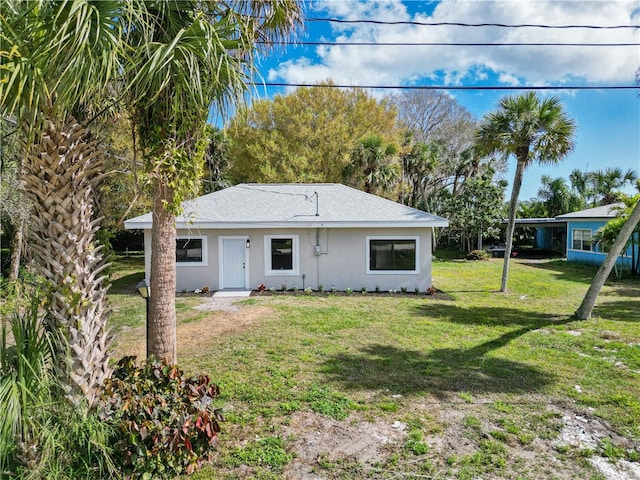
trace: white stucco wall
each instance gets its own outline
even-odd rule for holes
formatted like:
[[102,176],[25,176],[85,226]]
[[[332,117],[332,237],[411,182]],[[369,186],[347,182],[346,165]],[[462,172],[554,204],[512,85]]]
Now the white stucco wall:
[[[178,231],[178,237],[185,235],[201,235],[206,237],[207,247],[207,263],[200,266],[189,266],[177,265],[177,291],[190,290],[206,286],[213,290],[219,290],[219,253],[220,237],[239,237],[250,239],[250,247],[247,251],[248,288],[256,289],[259,284],[280,289],[284,283],[291,289],[294,285],[301,289],[309,287],[315,290],[320,284],[328,291],[333,285],[338,291],[350,288],[355,291],[365,287],[372,292],[378,285],[382,291],[405,288],[412,292],[416,287],[423,291],[432,285],[431,266],[431,228],[329,229],[312,229],[200,230]],[[417,237],[418,261],[418,273],[367,273],[367,238],[372,236],[392,238],[403,237]],[[266,275],[265,240],[266,235],[297,235],[299,250],[299,268],[296,275]],[[145,231],[145,264],[148,279],[150,264],[150,231]],[[316,244],[320,246],[316,256]]]

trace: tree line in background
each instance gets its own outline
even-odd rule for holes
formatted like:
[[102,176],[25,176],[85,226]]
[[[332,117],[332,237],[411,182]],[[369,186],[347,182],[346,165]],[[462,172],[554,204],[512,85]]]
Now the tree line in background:
[[[499,224],[509,213],[504,201],[506,156],[484,154],[476,136],[479,122],[451,96],[439,91],[407,91],[377,100],[362,90],[333,88],[330,80],[312,87],[300,88],[294,92],[242,106],[222,130],[207,124],[202,137],[202,168],[193,194],[206,194],[237,183],[338,182],[448,218],[451,225],[440,234],[440,243],[467,252],[477,247],[477,236],[498,240],[501,234]],[[120,114],[115,122],[97,122],[93,129],[104,149],[105,176],[98,190],[98,211],[103,220],[97,235],[107,245],[115,236],[123,235],[123,220],[151,210],[151,189],[140,160],[140,146],[135,143],[135,130],[128,115]],[[588,171],[574,170],[568,179],[543,175],[537,197],[518,202],[517,218],[544,218],[615,202],[620,190],[638,183],[635,171],[610,168]],[[25,204],[17,193],[21,189],[11,185],[16,172],[9,153],[4,160],[5,203],[4,232],[13,232]],[[11,150],[10,137],[4,151]]]

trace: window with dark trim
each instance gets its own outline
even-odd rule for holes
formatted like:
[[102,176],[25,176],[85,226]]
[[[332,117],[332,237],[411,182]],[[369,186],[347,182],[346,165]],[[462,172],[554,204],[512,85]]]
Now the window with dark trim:
[[289,271],[293,269],[293,238],[271,238],[271,270],[285,270]]
[[416,271],[416,239],[369,239],[369,271]]
[[176,263],[199,263],[203,262],[203,238],[176,238]]
[[592,251],[592,231],[589,229],[573,229],[572,240],[572,249],[577,250],[588,251]]
[[298,235],[284,235],[266,235],[264,244],[265,256],[265,274],[273,276],[282,275],[297,275],[299,271]]

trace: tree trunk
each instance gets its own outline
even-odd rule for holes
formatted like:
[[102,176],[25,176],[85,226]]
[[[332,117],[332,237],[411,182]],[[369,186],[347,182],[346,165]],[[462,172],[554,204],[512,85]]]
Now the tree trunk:
[[506,236],[506,242],[505,246],[503,270],[500,292],[506,292],[509,272],[509,264],[512,250],[513,238],[514,233],[518,199],[524,172],[525,162],[518,160],[517,162],[516,169],[510,202],[509,215]]
[[101,273],[107,266],[95,237],[98,226],[93,216],[95,211],[96,187],[101,175],[102,163],[97,141],[91,138],[90,133],[71,116],[65,121],[44,119],[38,143],[29,146],[27,156],[23,163],[22,177],[31,203],[29,227],[29,244],[36,270],[47,280],[50,290],[46,305],[49,316],[49,325],[59,336],[62,343],[56,346],[60,380],[69,398],[77,404],[84,396],[91,406],[95,399],[98,388],[110,375],[108,348],[111,340],[106,327],[108,312],[106,297],[105,276]]
[[576,317],[581,320],[586,320],[590,318],[596,300],[599,293],[616,262],[617,258],[622,251],[636,226],[640,220],[640,201],[638,201],[631,214],[624,225],[613,244],[605,260],[598,270],[580,306],[575,313]]
[[26,221],[21,215],[17,220],[12,233],[11,242],[11,250],[10,265],[8,275],[8,280],[12,281],[18,279],[21,259],[21,255],[23,248],[23,242],[24,232]]
[[166,208],[173,203],[173,190],[162,183],[161,179],[156,178],[153,185],[154,211],[152,230],[152,251],[150,277],[149,324],[148,354],[172,364],[177,363],[176,319],[175,303],[176,279],[175,267],[176,253],[176,239],[175,216]]

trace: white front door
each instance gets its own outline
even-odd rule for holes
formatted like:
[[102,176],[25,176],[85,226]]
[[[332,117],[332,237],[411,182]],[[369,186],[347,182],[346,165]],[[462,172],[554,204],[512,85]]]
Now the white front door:
[[246,256],[247,251],[245,238],[222,238],[220,267],[221,271],[221,289],[243,289],[247,288],[248,267]]

